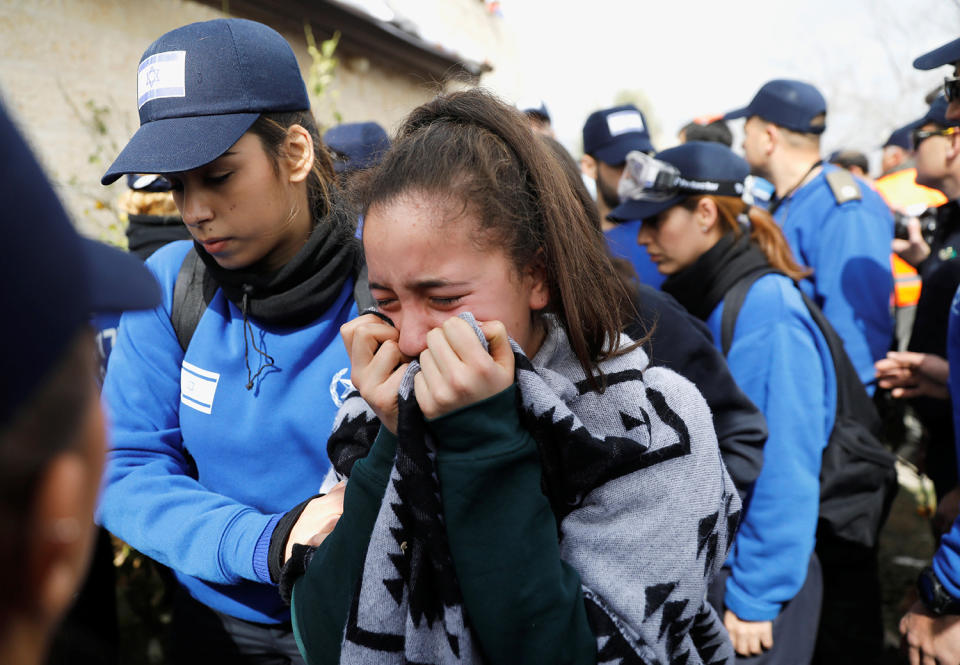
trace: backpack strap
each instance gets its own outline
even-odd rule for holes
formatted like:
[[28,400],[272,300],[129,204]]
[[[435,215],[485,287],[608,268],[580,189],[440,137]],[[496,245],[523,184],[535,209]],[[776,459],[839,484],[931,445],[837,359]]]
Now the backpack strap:
[[754,283],[761,277],[765,275],[779,272],[771,267],[767,267],[755,271],[746,275],[736,282],[726,293],[723,300],[723,309],[721,323],[721,345],[724,358],[728,355],[732,342],[735,327],[738,315],[748,292]]
[[858,200],[862,198],[860,187],[851,173],[845,169],[839,168],[827,173],[825,178],[838,205],[845,203],[849,201]]
[[834,368],[836,383],[837,414],[850,416],[876,435],[880,432],[882,425],[877,409],[862,383],[856,370],[846,351],[842,340],[817,304],[801,290],[801,296],[813,320],[825,338],[831,354]]
[[174,287],[171,315],[171,322],[181,347],[185,353],[189,345],[198,323],[217,290],[218,286],[197,253],[192,246],[184,258],[179,270]]

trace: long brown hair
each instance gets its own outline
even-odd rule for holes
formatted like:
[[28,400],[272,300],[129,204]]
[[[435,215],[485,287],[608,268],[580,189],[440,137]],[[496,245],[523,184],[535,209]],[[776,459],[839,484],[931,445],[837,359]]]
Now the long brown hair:
[[623,313],[631,300],[609,258],[601,232],[547,147],[532,133],[520,112],[483,90],[475,89],[440,96],[414,110],[402,123],[397,138],[379,166],[368,171],[358,183],[357,196],[364,212],[412,191],[435,194],[462,205],[479,221],[477,240],[485,246],[502,247],[520,272],[540,262],[544,267],[550,295],[548,310],[556,314],[567,332],[573,350],[587,376],[596,381],[596,362],[615,354],[615,344],[625,323]]
[[718,210],[718,223],[724,233],[731,232],[738,236],[742,234],[742,227],[737,219],[745,213],[750,223],[750,240],[764,253],[772,267],[783,273],[795,281],[799,281],[811,275],[813,271],[800,265],[794,260],[792,251],[779,226],[768,212],[755,206],[749,206],[739,197],[703,195],[690,197],[679,205],[690,211],[694,211],[701,199],[708,198],[714,201]]

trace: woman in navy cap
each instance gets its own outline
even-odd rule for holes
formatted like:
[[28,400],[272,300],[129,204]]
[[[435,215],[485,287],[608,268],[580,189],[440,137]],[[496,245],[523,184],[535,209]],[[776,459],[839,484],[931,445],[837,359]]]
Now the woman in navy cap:
[[138,66],[139,129],[102,178],[105,185],[128,173],[161,173],[172,183],[174,200],[194,240],[171,243],[147,261],[163,288],[163,303],[153,311],[123,318],[105,381],[104,397],[115,427],[99,514],[102,524],[132,546],[172,569],[177,581],[173,623],[173,662],[301,662],[290,628],[289,613],[274,584],[294,542],[305,542],[337,520],[343,489],[312,499],[335,484],[324,446],[337,408],[349,387],[349,358],[338,337],[339,327],[356,313],[353,289],[359,263],[358,247],[353,237],[356,216],[342,204],[336,190],[332,163],[318,134],[296,58],[287,41],[267,26],[237,18],[190,24],[163,35],[147,49]]
[[757,278],[747,293],[735,325],[727,359],[733,377],[766,416],[769,431],[762,470],[747,501],[745,514],[717,589],[725,623],[737,652],[745,658],[766,652],[764,662],[809,663],[814,648],[821,595],[820,568],[814,550],[819,508],[821,455],[833,428],[837,383],[828,345],[807,309],[795,283],[807,274],[793,259],[782,233],[767,213],[744,203],[741,197],[749,166],[729,149],[716,143],[693,142],[659,153],[655,158],[632,152],[619,190],[624,202],[612,213],[615,217],[644,220],[638,238],[666,278],[662,288],[676,297],[689,311],[706,322],[721,350],[723,309],[728,291],[744,277],[762,270],[776,271]]

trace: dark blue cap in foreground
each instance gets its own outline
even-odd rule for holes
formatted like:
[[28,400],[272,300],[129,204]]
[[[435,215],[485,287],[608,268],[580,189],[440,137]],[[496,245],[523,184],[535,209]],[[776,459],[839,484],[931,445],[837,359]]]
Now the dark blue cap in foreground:
[[343,156],[347,159],[336,159],[334,163],[335,171],[339,173],[365,169],[378,164],[384,153],[390,148],[390,140],[385,130],[377,122],[364,122],[360,123],[347,123],[335,126],[325,132],[323,137],[324,143],[336,152]]
[[647,153],[654,151],[643,113],[631,104],[595,111],[587,119],[583,128],[583,149],[585,153],[606,164],[617,165],[624,163],[627,153],[635,150]]
[[607,216],[611,220],[621,222],[651,218],[693,196],[708,194],[741,196],[743,189],[743,182],[749,173],[749,167],[746,161],[724,145],[714,142],[704,142],[692,141],[655,154],[656,159],[675,167],[684,181],[676,195],[664,201],[625,200]]
[[813,85],[800,81],[784,79],[777,79],[768,82],[761,87],[748,106],[730,112],[724,115],[724,119],[747,118],[757,116],[776,125],[796,132],[818,134],[823,133],[825,124],[812,124],[812,120],[819,115],[826,113],[826,102],[822,95]]
[[106,186],[127,173],[174,173],[197,168],[218,158],[240,139],[262,113],[308,110],[309,101],[297,60],[290,46],[280,34],[263,24],[241,19],[217,19],[184,26],[164,34],[145,51],[138,68],[137,91],[141,126],[101,179]]
[[914,68],[921,70],[931,70],[941,66],[960,62],[960,37],[916,58],[913,63]]
[[153,276],[137,258],[91,240],[83,239],[76,233],[45,175],[0,104],[0,213],[3,229],[3,258],[0,262],[0,308],[3,312],[3,324],[0,328],[0,346],[5,349],[4,368],[0,383],[0,427],[7,422],[20,406],[32,397],[93,313],[149,308],[160,304],[160,290]]

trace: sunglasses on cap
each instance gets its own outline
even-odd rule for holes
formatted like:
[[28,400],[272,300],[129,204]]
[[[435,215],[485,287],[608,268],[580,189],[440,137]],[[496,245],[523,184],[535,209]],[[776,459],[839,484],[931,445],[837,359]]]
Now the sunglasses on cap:
[[945,129],[933,130],[914,129],[911,133],[911,137],[913,148],[915,151],[923,141],[933,136],[950,136],[960,131],[960,128],[956,127],[950,127]]
[[953,76],[955,77],[945,77],[943,87],[944,95],[947,102],[951,102],[960,101],[960,77]]
[[743,182],[696,180],[684,178],[676,166],[639,151],[632,151],[627,154],[625,168],[618,185],[618,194],[621,202],[632,200],[638,201],[663,202],[683,194],[711,194],[721,196],[741,196],[743,192]]

